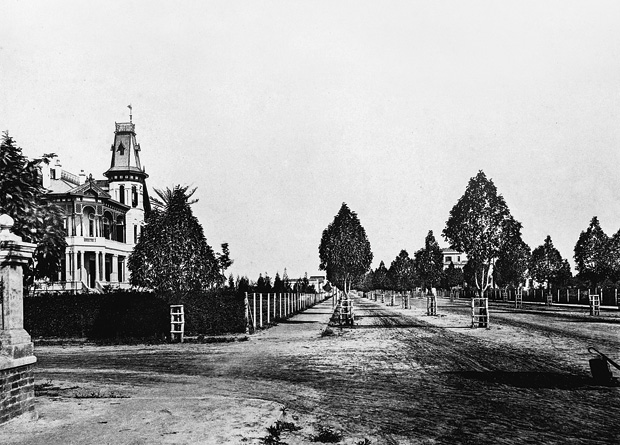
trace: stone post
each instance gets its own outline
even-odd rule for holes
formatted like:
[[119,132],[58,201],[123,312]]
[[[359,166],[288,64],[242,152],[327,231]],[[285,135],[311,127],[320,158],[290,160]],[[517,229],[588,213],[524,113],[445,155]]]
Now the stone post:
[[2,308],[0,324],[0,424],[14,417],[34,410],[34,385],[33,366],[36,361],[33,351],[33,345],[30,335],[23,329],[23,268],[32,257],[35,248],[34,244],[23,242],[20,237],[10,232],[14,220],[7,215],[0,215],[0,286],[2,297]]

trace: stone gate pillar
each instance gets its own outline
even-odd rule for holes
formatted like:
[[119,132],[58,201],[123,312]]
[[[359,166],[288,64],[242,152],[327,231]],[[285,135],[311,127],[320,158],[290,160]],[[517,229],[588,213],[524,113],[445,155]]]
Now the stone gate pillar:
[[34,244],[23,242],[20,237],[13,234],[9,231],[13,225],[13,219],[7,215],[0,215],[0,288],[1,292],[0,333],[0,424],[14,417],[34,410],[34,383],[33,368],[36,358],[33,353],[33,345],[30,335],[23,329],[23,268],[32,257],[35,248]]

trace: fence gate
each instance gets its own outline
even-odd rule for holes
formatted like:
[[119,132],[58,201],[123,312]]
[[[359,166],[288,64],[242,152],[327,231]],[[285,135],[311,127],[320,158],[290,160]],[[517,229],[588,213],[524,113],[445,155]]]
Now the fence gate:
[[481,327],[489,328],[488,298],[472,298],[471,303],[472,328]]
[[171,341],[180,341],[182,344],[184,337],[184,309],[183,305],[171,305],[170,308],[171,331],[170,329],[171,337]]

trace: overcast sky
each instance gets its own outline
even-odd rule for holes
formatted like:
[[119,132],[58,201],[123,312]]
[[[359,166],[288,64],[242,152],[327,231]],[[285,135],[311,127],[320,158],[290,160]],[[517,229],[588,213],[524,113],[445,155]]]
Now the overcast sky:
[[516,219],[522,222],[524,239],[533,249],[549,234],[562,255],[573,263],[574,244],[595,214],[609,236],[620,229],[620,26],[620,2],[614,1],[267,1],[44,1],[3,1],[0,31],[0,129],[8,130],[29,157],[55,151],[66,169],[77,173],[82,169],[100,179],[109,166],[114,123],[127,121],[130,102],[150,189],[184,184],[197,187],[199,202],[192,207],[214,249],[228,241],[235,264],[230,271],[256,279],[259,273],[287,272],[292,277],[318,273],[320,236],[345,201],[356,213],[367,233],[374,254],[373,269],[382,259],[388,266],[402,248],[412,254],[423,245],[427,231],[433,230],[441,246],[448,246],[441,236],[449,212],[479,169],[494,181]]

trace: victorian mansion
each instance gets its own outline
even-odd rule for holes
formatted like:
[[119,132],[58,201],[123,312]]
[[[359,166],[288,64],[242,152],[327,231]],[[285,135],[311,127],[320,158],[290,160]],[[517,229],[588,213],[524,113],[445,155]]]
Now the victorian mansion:
[[146,212],[151,211],[146,182],[147,175],[140,162],[140,145],[136,142],[135,123],[115,123],[114,143],[111,147],[111,166],[103,175],[107,179],[93,179],[92,174],[87,178],[83,171],[78,176],[62,169],[59,161],[54,165],[45,166],[43,170],[43,185],[48,191],[46,197],[64,209],[67,247],[58,282],[41,285],[41,290],[101,291],[107,285],[123,288],[129,287],[127,260],[139,237]]

